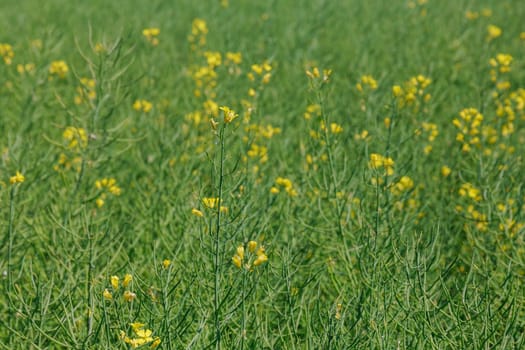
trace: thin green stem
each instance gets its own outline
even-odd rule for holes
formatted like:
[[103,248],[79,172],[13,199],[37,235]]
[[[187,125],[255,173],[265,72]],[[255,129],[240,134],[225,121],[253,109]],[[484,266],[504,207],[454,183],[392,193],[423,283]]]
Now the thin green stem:
[[214,242],[214,273],[215,277],[214,292],[214,311],[216,340],[216,349],[220,350],[221,333],[220,324],[220,281],[220,240],[221,218],[221,208],[223,184],[223,179],[224,155],[225,143],[224,136],[225,126],[222,125],[219,133],[220,147],[219,181],[218,186],[218,196],[216,216],[216,224]]
[[86,300],[88,307],[88,311],[86,315],[86,339],[83,346],[85,347],[88,345],[92,332],[93,328],[93,324],[94,302],[92,292],[92,283],[94,264],[94,240],[92,234],[88,231],[88,265],[87,269],[86,290]]
[[12,249],[14,237],[14,231],[13,227],[14,225],[15,203],[15,187],[13,186],[10,192],[10,200],[8,230],[8,249],[7,270],[7,274],[8,294],[10,297],[12,290]]
[[242,271],[243,278],[242,281],[242,317],[241,336],[241,340],[240,349],[243,350],[244,348],[244,340],[246,333],[246,305],[245,300],[246,296],[245,291],[246,293],[246,271]]

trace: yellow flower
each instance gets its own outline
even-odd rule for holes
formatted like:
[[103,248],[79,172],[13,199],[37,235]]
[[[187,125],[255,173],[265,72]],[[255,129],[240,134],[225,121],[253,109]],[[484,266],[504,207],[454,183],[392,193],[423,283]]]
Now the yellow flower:
[[249,241],[248,244],[248,249],[250,253],[254,253],[257,247],[257,242],[255,241]]
[[126,274],[124,277],[123,281],[122,282],[123,287],[127,287],[133,279],[132,275],[130,274]]
[[238,268],[241,268],[242,264],[242,260],[238,255],[234,255],[232,258],[232,261],[234,265]]
[[13,184],[22,183],[25,181],[25,176],[21,173],[18,170],[15,175],[10,177],[10,184],[15,185]]
[[123,295],[123,297],[126,301],[131,302],[136,298],[136,294],[128,290],[126,290]]
[[218,124],[220,123],[216,122],[213,118],[210,118],[210,124],[213,130],[217,130]]
[[244,247],[245,246],[241,245],[239,247],[238,245],[236,252],[237,252],[237,256],[242,260],[244,259]]
[[98,208],[102,208],[100,207],[104,206],[105,202],[103,198],[99,197],[101,198],[97,198],[95,202],[95,203]]
[[193,215],[200,217],[203,217],[204,216],[203,212],[195,208],[192,208],[192,211],[191,211]]
[[162,263],[164,269],[168,269],[171,264],[171,260],[167,259],[164,259]]
[[254,266],[258,266],[268,261],[268,257],[264,253],[256,257],[253,263]]
[[114,275],[115,276],[111,276],[110,279],[111,284],[114,290],[117,290],[119,287],[119,277]]
[[335,319],[340,320],[341,318],[341,316],[342,304],[338,303],[336,307]]
[[391,119],[389,117],[385,117],[383,123],[384,121],[384,124],[387,129],[390,128],[391,123]]
[[130,324],[131,327],[134,332],[143,328],[146,325],[143,323],[138,322],[134,322]]
[[338,134],[342,132],[343,130],[343,128],[339,125],[336,123],[331,123],[330,125],[330,129],[333,134]]
[[377,169],[383,165],[383,158],[381,155],[374,153],[373,152],[370,156],[369,166],[373,169]]
[[150,349],[154,349],[160,345],[161,341],[162,340],[158,337],[156,337],[153,341],[150,346]]
[[222,106],[218,109],[224,112],[224,121],[226,124],[230,123],[239,116],[237,115],[239,114],[234,113],[236,112],[230,109],[231,108],[224,106]]
[[487,35],[487,40],[492,40],[501,36],[502,32],[501,28],[498,27],[494,25],[490,25],[487,27],[488,37]]
[[112,293],[107,289],[106,288],[103,292],[103,297],[107,300],[111,300],[112,298]]
[[403,94],[403,90],[402,89],[399,85],[395,85],[394,87],[393,85],[392,91],[394,96],[397,97],[401,96]]
[[216,207],[219,201],[219,198],[215,198],[205,197],[207,198],[203,198],[202,201],[203,205],[207,208],[212,209]]
[[448,177],[450,175],[451,171],[451,169],[447,166],[446,165],[441,168],[441,173],[443,177]]

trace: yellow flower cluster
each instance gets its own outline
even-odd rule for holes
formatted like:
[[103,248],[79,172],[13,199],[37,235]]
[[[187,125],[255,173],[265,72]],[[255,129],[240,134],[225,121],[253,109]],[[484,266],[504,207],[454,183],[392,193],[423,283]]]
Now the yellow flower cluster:
[[71,126],[67,126],[62,135],[64,140],[66,141],[66,147],[74,151],[78,151],[87,147],[88,143],[88,137],[87,133],[85,129]]
[[384,157],[381,155],[376,153],[372,153],[371,155],[370,153],[369,168],[377,170],[384,167],[386,174],[390,176],[394,174],[394,161],[392,158],[388,157]]
[[311,69],[307,69],[306,71],[306,75],[313,81],[320,81],[321,83],[325,83],[329,82],[332,71],[331,69],[323,69],[321,73],[318,67],[315,66]]
[[216,96],[214,89],[217,84],[217,74],[213,67],[206,66],[202,66],[195,69],[192,75],[194,81],[196,86],[196,90],[194,92],[195,97],[199,97],[203,95],[212,98]]
[[203,54],[206,60],[207,64],[210,69],[214,69],[222,64],[222,56],[220,52],[214,51],[207,51]]
[[237,65],[241,64],[242,60],[242,54],[239,52],[227,52],[226,55],[226,64],[232,63],[233,64]]
[[9,44],[4,43],[0,43],[0,55],[6,65],[10,65],[14,56],[14,53],[11,45]]
[[511,86],[505,75],[511,71],[511,66],[513,59],[512,55],[507,54],[503,54],[501,53],[496,55],[496,57],[490,59],[489,63],[491,67],[490,73],[491,81],[495,83],[497,90],[508,90]]
[[[469,20],[475,20],[479,18],[480,17],[480,13],[479,11],[475,11],[467,10],[465,14],[465,18],[466,18]],[[486,17],[491,17],[492,15],[492,10],[488,8],[483,8],[481,11],[481,16]]]
[[[279,134],[282,132],[281,128],[275,127],[269,124],[267,125],[251,124],[247,126],[246,125],[245,130],[247,133],[252,132],[254,133],[254,137],[257,138],[261,138],[270,139],[275,135]],[[247,143],[249,140],[248,136],[245,140]]]
[[427,140],[430,144],[425,145],[423,149],[424,153],[428,155],[432,150],[432,145],[431,145],[435,140],[439,133],[438,131],[437,124],[434,123],[422,122],[421,127],[423,131],[424,132],[428,135]]
[[160,29],[158,28],[145,28],[147,29],[143,29],[142,33],[145,38],[154,46],[156,46],[159,44],[159,40],[158,37],[160,33]]
[[462,184],[458,192],[461,197],[467,197],[477,202],[481,201],[482,197],[481,195],[481,191],[470,183],[465,183],[463,184]]
[[[122,297],[125,301],[130,302],[136,299],[136,293],[131,292],[128,288],[132,282],[133,278],[131,274],[125,274],[122,281],[122,287],[126,290],[122,293]],[[120,288],[120,279],[117,275],[110,276],[110,284],[112,289],[113,293],[111,291],[107,287],[102,293],[105,300],[113,300],[113,294],[115,292],[117,292]]]
[[25,64],[17,64],[17,71],[19,74],[32,73],[35,71],[35,64],[33,63],[29,63]]
[[228,124],[238,117],[238,114],[235,113],[235,111],[226,106],[222,106],[218,108],[223,112],[224,116],[224,120],[225,124]]
[[366,130],[364,130],[359,133],[354,134],[354,139],[357,141],[369,141],[371,137],[370,136],[368,131]]
[[140,112],[149,113],[151,110],[153,106],[152,103],[146,100],[142,99],[137,99],[133,104],[133,109]]
[[505,119],[501,126],[501,134],[503,137],[507,137],[511,135],[515,130],[514,122],[518,119],[523,121],[525,118],[525,89],[521,88],[515,91],[514,91],[507,95],[501,100],[496,100],[497,108],[496,113],[499,118]]
[[[473,205],[468,205],[466,211],[468,214],[468,218],[474,222],[474,225],[477,230],[482,231],[486,231],[488,227],[488,223],[487,216],[479,211],[475,209]],[[465,223],[465,227],[469,224]],[[460,206],[458,209],[461,208]]]
[[480,147],[480,142],[481,124],[483,120],[483,117],[476,108],[468,108],[463,110],[459,113],[460,119],[455,118],[453,121],[454,126],[460,130],[456,137],[457,141],[462,143],[462,152],[469,152],[472,146]]
[[144,323],[135,322],[130,324],[131,327],[134,334],[132,338],[128,337],[124,331],[120,331],[120,337],[126,344],[130,345],[133,349],[149,344],[149,349],[155,349],[160,345],[161,341],[160,337],[153,338],[153,330],[143,328],[146,326]]
[[237,66],[242,63],[242,54],[239,52],[226,52],[225,56],[225,60],[224,65],[228,66],[228,70],[229,74],[233,74],[237,75],[241,74],[241,69]]
[[312,117],[313,116],[319,117],[322,115],[321,106],[318,104],[312,104],[307,106],[306,111],[303,116],[306,120],[310,120]]
[[414,183],[412,179],[410,177],[406,176],[402,176],[397,182],[393,184],[391,188],[391,192],[395,195],[401,195],[401,194],[410,190],[414,187]]
[[96,203],[97,207],[101,207],[105,204],[106,192],[114,196],[119,196],[121,193],[121,188],[117,184],[115,178],[105,178],[96,181],[95,184],[96,189],[102,192],[98,198],[97,198]]
[[[232,261],[235,266],[239,269],[243,267],[249,271],[253,271],[253,268],[258,266],[268,261],[268,257],[265,253],[265,249],[262,245],[258,247],[258,243],[255,241],[249,241],[246,246],[247,249],[242,244],[238,246],[236,250],[236,254],[232,257]],[[246,249],[248,254],[246,254]]]
[[377,81],[370,75],[363,75],[360,80],[356,85],[357,90],[362,93],[366,91],[367,90],[376,90],[378,87]]
[[[266,61],[261,64],[254,64],[251,66],[251,70],[247,75],[248,79],[252,82],[256,80],[256,77],[260,77],[260,82],[263,84],[268,84],[270,81],[272,75],[271,70],[272,72],[272,67],[270,63]],[[251,89],[253,90],[253,92],[249,92],[249,95],[253,97],[255,94],[255,90]]]
[[197,18],[193,20],[192,25],[191,33],[188,37],[188,41],[190,42],[192,51],[196,51],[200,47],[204,46],[206,43],[206,37],[208,32],[207,23],[203,20]]
[[215,198],[210,197],[206,197],[202,199],[202,202],[205,207],[209,209],[213,209],[217,206],[219,202],[219,198],[215,197]]
[[425,93],[425,89],[432,83],[431,79],[422,75],[419,75],[411,78],[402,85],[404,86],[397,85],[393,86],[392,91],[398,102],[399,107],[402,108],[405,106],[413,106],[416,111],[419,109],[420,105],[427,102],[431,99],[431,94]]
[[[243,137],[243,141],[246,143],[250,143],[250,147],[247,153],[247,158],[258,160],[262,164],[267,163],[269,158],[268,155],[268,147],[260,144],[267,140],[272,138],[273,136],[281,133],[281,128],[276,128],[271,125],[248,124],[244,129],[247,134],[251,134],[253,135]],[[246,157],[244,157],[243,161],[247,161]]]
[[263,146],[258,146],[257,144],[253,143],[252,143],[250,148],[247,153],[248,157],[253,158],[257,158],[261,164],[266,163],[268,160],[268,153],[267,155],[268,150],[267,147]]
[[66,76],[69,71],[69,68],[67,64],[64,60],[60,60],[56,61],[53,61],[50,66],[49,69],[50,78],[55,77],[55,76],[61,79],[65,79]]
[[[217,197],[205,197],[201,199],[203,206],[207,209],[216,209],[219,204],[219,198]],[[192,214],[199,217],[204,217],[204,213],[200,210],[193,208],[192,210]],[[228,213],[228,207],[220,205],[220,211],[223,213]]]
[[500,28],[492,24],[487,27],[487,41],[491,41],[501,36],[502,32],[501,28]]
[[84,77],[79,80],[81,85],[76,88],[77,94],[74,98],[75,104],[79,105],[84,102],[93,101],[96,97],[96,90],[95,92],[96,83],[94,79]]
[[[334,122],[335,123],[330,123],[330,126],[329,131],[333,134],[339,134],[343,132],[343,127],[340,125]],[[323,120],[320,123],[320,129],[324,131],[328,130],[327,129],[325,124]]]
[[276,194],[280,193],[282,187],[285,191],[289,196],[294,197],[298,194],[292,183],[290,179],[281,177],[277,177],[276,181],[275,182],[276,186],[273,186],[270,190],[271,194]]
[[78,156],[74,157],[70,160],[65,153],[61,153],[58,159],[57,164],[54,165],[53,169],[58,172],[58,171],[74,169],[77,173],[79,173],[81,169],[82,158]]
[[25,181],[25,177],[21,172],[17,171],[15,175],[10,177],[10,184],[14,185],[19,183],[23,183]]

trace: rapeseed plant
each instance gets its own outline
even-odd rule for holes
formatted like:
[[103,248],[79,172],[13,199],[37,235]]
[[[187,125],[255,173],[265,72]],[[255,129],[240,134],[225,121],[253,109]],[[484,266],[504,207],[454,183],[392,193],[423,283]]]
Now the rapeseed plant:
[[[345,21],[356,1],[312,3],[305,9],[284,1],[273,7],[245,2],[227,7],[227,0],[201,5],[182,0],[175,14],[158,7],[118,5],[132,34],[110,40],[105,36],[119,32],[120,20],[101,10],[90,27],[78,29],[78,8],[67,17],[46,21],[53,9],[40,5],[41,39],[26,36],[34,21],[28,11],[21,26],[19,9],[4,5],[5,35],[0,46],[0,98],[2,102],[0,172],[0,211],[7,224],[1,247],[0,342],[5,348],[287,348],[498,348],[523,348],[524,303],[521,285],[525,270],[525,199],[522,186],[525,109],[522,50],[525,33],[520,33],[521,2],[467,10],[464,3],[415,0],[380,8],[377,1],[359,3],[360,12],[381,14],[393,21]],[[386,34],[397,31],[413,45],[401,45]],[[185,24],[191,25],[186,48],[179,45]],[[308,11],[333,25],[320,28]],[[144,28],[144,14],[158,26]],[[251,241],[250,232],[268,232]],[[271,248],[271,262],[262,242]],[[364,35],[351,26],[365,28]]]

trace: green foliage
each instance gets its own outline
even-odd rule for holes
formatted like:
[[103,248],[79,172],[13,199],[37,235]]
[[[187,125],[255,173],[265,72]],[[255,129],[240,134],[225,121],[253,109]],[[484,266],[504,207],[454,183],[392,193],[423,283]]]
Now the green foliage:
[[443,349],[481,348],[518,349],[525,348],[525,194],[523,188],[525,137],[525,74],[523,57],[525,5],[517,1],[327,1],[178,1],[5,1],[0,2],[0,228],[0,346],[6,349],[125,349],[129,348],[190,349]]

